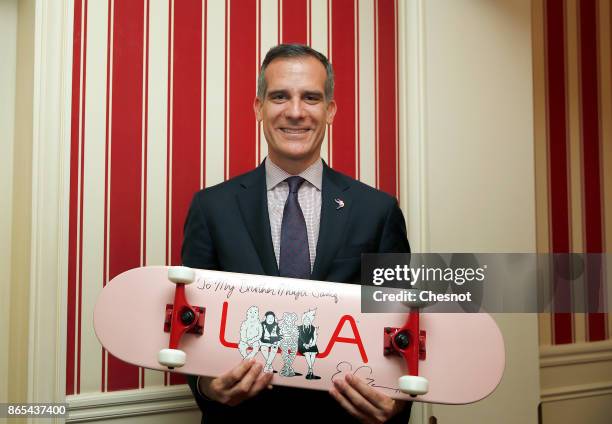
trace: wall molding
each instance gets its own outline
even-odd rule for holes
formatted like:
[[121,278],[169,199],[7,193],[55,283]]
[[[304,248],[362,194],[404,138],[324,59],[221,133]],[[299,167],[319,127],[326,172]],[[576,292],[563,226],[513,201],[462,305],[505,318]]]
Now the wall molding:
[[593,383],[578,385],[565,386],[541,390],[541,402],[552,402],[561,401],[612,394],[612,381],[608,381],[601,383]]
[[[412,252],[427,252],[429,247],[428,236],[426,189],[427,185],[426,172],[426,109],[425,4],[424,0],[398,1],[399,75],[400,111],[404,125],[400,127],[400,150],[402,165],[400,169],[402,182],[400,207],[405,211],[407,228]],[[415,402],[412,409],[411,422],[418,424],[428,423],[432,408],[427,403]]]
[[[541,403],[555,402],[600,396],[612,394],[612,379],[609,379],[610,373],[605,371],[612,369],[612,340],[604,340],[606,341],[560,345],[548,345],[540,347],[540,367],[543,377],[551,382],[557,382],[557,384],[543,384],[546,388],[541,389]],[[589,381],[579,384],[569,384],[571,379],[564,379],[563,375],[576,372],[576,366],[581,366],[590,371],[585,375],[597,375],[603,378],[596,381]]]
[[[0,107],[0,173],[0,196],[4,199],[13,199],[14,192],[15,134],[16,115],[15,111],[17,86],[17,31],[19,18],[18,11],[19,6],[16,0],[0,2],[0,38],[4,41],[0,45],[0,56],[2,60],[0,67],[0,90],[3,94],[3,101]],[[7,402],[9,398],[9,387],[14,390],[10,383],[9,357],[11,306],[11,281],[13,254],[12,247],[14,234],[16,230],[13,225],[14,207],[12,200],[5,200],[5,206],[0,217],[0,344],[0,375],[8,376],[0,381],[0,402]]]
[[131,417],[183,411],[199,410],[189,388],[184,385],[180,386],[161,386],[138,390],[133,390],[117,392],[83,394],[72,396],[68,396],[66,400],[69,406],[69,415],[66,421],[71,423]]
[[399,2],[399,36],[400,92],[404,94],[400,106],[405,124],[401,129],[400,136],[403,162],[401,178],[407,182],[402,186],[401,207],[406,211],[408,230],[412,251],[417,252],[426,252],[428,248],[428,232],[426,188],[427,184],[426,113],[425,2],[420,0],[405,2]]
[[35,1],[33,104],[32,187],[32,201],[29,323],[27,398],[27,402],[63,402],[65,397],[65,321],[66,317],[65,294],[66,290],[68,198],[69,176],[66,171],[69,160],[70,138],[70,123],[72,35],[73,0],[59,0],[53,2]]
[[612,362],[612,339],[599,342],[580,343],[564,345],[559,345],[541,346],[540,351],[540,367],[545,368],[608,361]]

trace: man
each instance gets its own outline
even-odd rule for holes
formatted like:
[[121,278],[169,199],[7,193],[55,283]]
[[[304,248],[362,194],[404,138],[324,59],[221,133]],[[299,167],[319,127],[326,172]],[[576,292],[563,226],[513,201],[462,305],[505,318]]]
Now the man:
[[[186,220],[182,259],[185,266],[236,272],[342,282],[359,283],[360,257],[361,253],[409,252],[404,219],[394,198],[330,169],[321,161],[320,152],[326,126],[332,123],[337,107],[333,97],[333,71],[326,57],[305,45],[279,45],[269,51],[262,65],[254,107],[257,120],[262,123],[268,146],[268,158],[255,170],[199,192],[195,195]],[[270,386],[273,373],[262,372],[262,365],[252,360],[245,360],[216,379],[189,377],[190,386],[203,413],[203,422],[210,423],[236,419],[286,419],[290,422],[308,422],[333,420],[371,422],[408,422],[411,404],[393,400],[355,377],[339,380],[329,393]]]

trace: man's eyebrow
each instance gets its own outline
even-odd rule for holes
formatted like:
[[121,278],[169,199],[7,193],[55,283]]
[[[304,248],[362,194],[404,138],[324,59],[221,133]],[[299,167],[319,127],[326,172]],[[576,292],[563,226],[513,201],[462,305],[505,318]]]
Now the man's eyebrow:
[[323,92],[321,91],[315,90],[317,91],[307,91],[303,92],[303,96],[319,97],[323,97]]
[[[308,90],[301,93],[302,98],[303,97],[307,96],[316,97],[323,97],[324,95],[325,94],[321,91],[317,90]],[[289,91],[290,90],[283,89],[279,89],[277,90],[272,90],[268,91],[266,95],[269,97],[272,97],[276,95],[288,95]]]
[[288,92],[288,90],[278,89],[280,90],[276,90],[268,91],[267,96],[270,97],[274,96],[275,95],[282,94],[286,95]]

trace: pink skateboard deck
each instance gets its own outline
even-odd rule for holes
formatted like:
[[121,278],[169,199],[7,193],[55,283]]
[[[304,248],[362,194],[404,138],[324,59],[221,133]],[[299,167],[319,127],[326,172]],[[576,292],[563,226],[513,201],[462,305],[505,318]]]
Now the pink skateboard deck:
[[[191,306],[205,308],[199,321],[203,334],[187,333],[181,337],[178,348],[186,354],[185,364],[171,371],[192,375],[217,376],[227,371],[245,358],[253,357],[275,374],[271,384],[329,391],[333,380],[349,372],[360,377],[371,386],[394,398],[444,404],[467,404],[483,399],[495,390],[503,375],[505,358],[503,338],[494,320],[487,313],[421,313],[419,323],[423,340],[417,374],[428,380],[428,392],[414,397],[404,393],[398,387],[398,378],[409,373],[403,356],[385,354],[385,328],[401,328],[406,322],[409,313],[361,313],[361,287],[356,285],[202,270],[195,270],[195,281],[185,287],[186,297]],[[101,344],[113,355],[126,362],[147,368],[168,371],[167,367],[158,363],[158,352],[169,345],[167,306],[173,304],[177,285],[168,280],[168,267],[144,267],[130,270],[114,278],[102,291],[95,306],[94,317],[95,332]],[[306,378],[310,367],[315,378]]]

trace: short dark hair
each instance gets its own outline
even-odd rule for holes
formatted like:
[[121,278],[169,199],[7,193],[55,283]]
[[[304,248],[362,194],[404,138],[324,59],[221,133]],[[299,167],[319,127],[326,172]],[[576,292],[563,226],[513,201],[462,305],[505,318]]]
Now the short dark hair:
[[267,82],[265,78],[265,72],[269,64],[276,59],[283,58],[296,58],[308,56],[316,58],[326,69],[325,93],[325,98],[328,102],[333,99],[334,85],[334,75],[333,68],[326,56],[306,45],[300,44],[281,44],[272,48],[267,52],[260,69],[257,87],[257,97],[263,101],[267,90]]

